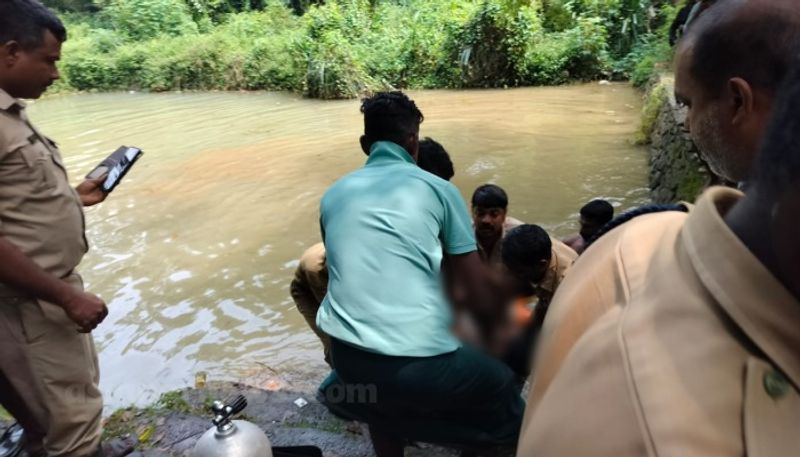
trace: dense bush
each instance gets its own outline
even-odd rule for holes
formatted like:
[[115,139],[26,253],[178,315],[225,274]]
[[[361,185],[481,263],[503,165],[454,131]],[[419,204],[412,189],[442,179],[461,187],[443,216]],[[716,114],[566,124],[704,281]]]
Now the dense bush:
[[113,29],[127,38],[134,40],[142,40],[156,37],[163,34],[175,36],[189,34],[197,32],[197,24],[193,21],[186,4],[181,0],[111,0],[103,12]]
[[605,77],[612,73],[635,76],[637,83],[665,53],[658,30],[647,32],[666,12],[651,18],[634,34],[614,22],[640,10],[645,0],[370,0],[287,1],[279,0],[102,0],[100,12],[86,16],[64,15],[71,37],[65,45],[61,89],[94,90],[128,89],[158,91],[182,89],[240,89],[293,90],[317,98],[345,98],[385,88],[489,87],[548,84]]

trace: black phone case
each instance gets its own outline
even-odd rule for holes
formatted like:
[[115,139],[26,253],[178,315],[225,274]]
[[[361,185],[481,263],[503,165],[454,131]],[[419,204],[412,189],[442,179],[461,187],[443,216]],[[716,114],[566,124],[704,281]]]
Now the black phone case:
[[105,159],[94,169],[90,173],[86,175],[86,179],[98,179],[118,165],[123,160],[128,149],[134,149],[138,152],[136,155],[121,172],[118,178],[110,188],[103,188],[104,192],[109,193],[115,189],[117,185],[121,182],[127,173],[143,154],[142,150],[135,147],[121,146],[114,152]]

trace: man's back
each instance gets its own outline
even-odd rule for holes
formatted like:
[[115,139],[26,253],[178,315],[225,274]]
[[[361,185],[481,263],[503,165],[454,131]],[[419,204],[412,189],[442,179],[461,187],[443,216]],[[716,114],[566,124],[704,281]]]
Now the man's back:
[[[665,223],[655,235],[661,241],[649,255],[640,255],[635,245],[621,241],[616,272],[628,292],[622,302],[610,309],[588,329],[569,354],[541,399],[527,414],[518,455],[556,456],[565,455],[626,456],[749,455],[790,456],[800,450],[800,436],[795,432],[800,424],[800,359],[794,350],[800,343],[796,330],[800,322],[800,306],[726,227],[720,217],[740,195],[730,190],[714,189],[703,198],[685,223],[668,214],[660,216]],[[641,224],[634,221],[618,230],[635,232]],[[586,255],[603,255],[594,249]]]
[[318,316],[319,327],[333,337],[366,350],[387,355],[432,356],[456,350],[459,344],[449,331],[451,315],[444,293],[440,272],[443,250],[454,255],[475,251],[475,242],[466,206],[457,190],[450,183],[421,170],[402,147],[390,142],[379,142],[374,145],[366,166],[335,183],[324,196],[321,205],[321,220],[327,252],[329,289]]

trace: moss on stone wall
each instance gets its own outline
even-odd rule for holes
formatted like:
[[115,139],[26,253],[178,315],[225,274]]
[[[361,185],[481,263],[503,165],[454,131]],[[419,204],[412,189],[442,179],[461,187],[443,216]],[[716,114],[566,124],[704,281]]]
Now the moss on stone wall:
[[685,130],[686,113],[684,108],[678,106],[674,98],[674,83],[671,76],[665,75],[652,85],[646,96],[645,105],[643,112],[641,134],[643,138],[647,137],[650,141],[650,169],[649,184],[653,201],[657,203],[671,203],[679,201],[693,202],[711,181],[712,176],[703,162],[695,145]]

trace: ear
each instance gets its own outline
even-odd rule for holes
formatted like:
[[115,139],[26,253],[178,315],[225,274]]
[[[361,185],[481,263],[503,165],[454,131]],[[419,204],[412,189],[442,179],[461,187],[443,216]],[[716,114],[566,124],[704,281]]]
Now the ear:
[[19,55],[22,49],[18,42],[13,40],[5,43],[0,46],[0,58],[6,65],[10,66],[16,63],[19,58]]
[[749,83],[741,78],[737,77],[728,80],[728,89],[731,99],[732,116],[731,121],[734,126],[740,126],[750,118],[754,110],[755,103],[753,90]]
[[417,162],[419,157],[419,136],[418,132],[413,134],[409,135],[406,145],[407,152],[411,155],[415,162]]
[[360,138],[360,143],[362,150],[365,154],[365,155],[369,156],[371,144],[366,135],[362,135]]

